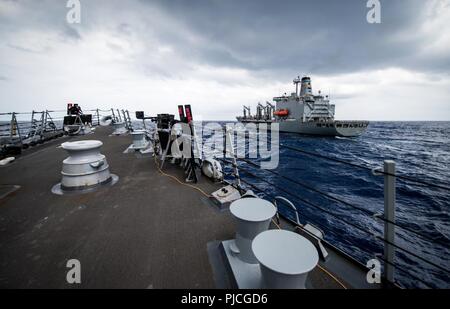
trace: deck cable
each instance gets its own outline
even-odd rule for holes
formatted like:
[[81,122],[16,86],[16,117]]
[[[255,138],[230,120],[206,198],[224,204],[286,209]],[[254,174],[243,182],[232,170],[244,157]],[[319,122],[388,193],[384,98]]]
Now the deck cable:
[[[322,155],[317,153],[306,151],[298,148],[283,144],[280,144],[280,146],[291,150],[311,156],[320,158],[336,162],[369,171],[373,171],[372,168],[354,163],[339,159]],[[421,180],[415,179],[411,177],[401,175],[393,174],[382,171],[377,171],[378,174],[383,175],[393,176],[400,179],[421,184],[424,185],[450,191],[450,184],[436,184],[428,182]]]
[[[391,262],[390,262],[383,257],[381,256],[377,256],[377,260],[378,259],[382,261],[386,264],[388,264],[394,267],[396,269],[394,270],[399,270],[403,273],[409,276],[413,279],[418,281],[425,285],[426,287],[431,288],[432,288],[431,284],[427,282],[415,275],[407,271],[395,264]],[[400,285],[400,283],[397,283],[396,281],[396,283]]]
[[[347,224],[364,233],[370,236],[375,236],[377,235],[373,235],[373,233],[362,228],[357,225],[347,221],[347,220],[341,218],[337,215],[309,201],[302,198],[291,192],[286,190],[286,189],[279,187],[261,178],[255,178],[267,183],[292,196],[313,207],[323,211],[324,212],[342,221]],[[254,189],[263,193],[270,196],[272,195],[258,188],[252,184],[248,182],[243,179],[240,180]],[[250,176],[254,175],[251,173],[247,172],[247,170],[243,169],[242,170]],[[299,215],[303,216],[305,214],[301,214],[298,210],[296,210]]]
[[[330,215],[352,227],[364,233],[382,241],[383,242],[393,246],[398,249],[409,254],[410,255],[419,259],[430,265],[431,265],[445,272],[450,274],[450,270],[447,269],[412,252],[402,247],[392,243],[383,238],[382,237],[364,229],[357,225],[349,221],[344,219],[330,211],[303,198],[298,196],[298,195],[268,181],[263,178],[256,175],[250,172],[244,168],[240,167],[239,169],[250,176],[254,178],[264,182],[294,197],[301,201],[326,213]],[[232,162],[225,160],[221,159],[228,163]]]
[[240,168],[240,170],[249,175],[249,176],[264,182],[278,189],[283,192],[292,196],[306,204],[307,204],[324,212],[338,219],[347,224],[364,233],[368,235],[373,236],[373,233],[364,229],[361,227],[342,218],[328,210],[295,194],[287,190],[280,186],[274,184],[262,178],[257,176],[246,169],[244,168]]
[[[273,174],[281,177],[305,188],[309,190],[320,194],[330,199],[343,204],[347,206],[351,207],[365,213],[370,216],[374,216],[376,214],[364,208],[359,207],[347,202],[347,201],[340,199],[327,193],[313,187],[307,184],[300,182],[299,181],[270,170],[266,170]],[[259,168],[259,165],[249,160],[244,159],[242,158],[237,159],[243,161],[248,164]]]
[[379,239],[379,240],[384,242],[412,256],[426,263],[439,269],[448,274],[450,274],[450,270],[444,267],[416,254],[404,248],[385,239],[380,236],[375,236],[375,238]]
[[176,181],[180,184],[185,186],[189,187],[198,191],[203,195],[208,198],[212,197],[200,188],[196,186],[189,184],[185,183],[181,181],[175,176],[168,174],[162,171],[157,162],[156,156],[155,154],[154,159],[155,165],[160,173],[165,176],[175,180]]

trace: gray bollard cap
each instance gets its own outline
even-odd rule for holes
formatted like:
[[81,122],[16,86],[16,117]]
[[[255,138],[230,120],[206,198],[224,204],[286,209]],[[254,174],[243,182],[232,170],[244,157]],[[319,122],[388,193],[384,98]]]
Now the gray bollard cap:
[[257,235],[252,243],[252,249],[255,256],[260,264],[273,271],[285,275],[297,275],[307,273],[316,267],[319,258],[317,250],[311,242],[302,236],[293,232],[282,230],[268,230]]
[[268,201],[263,199],[257,198],[245,198],[234,201],[230,206],[230,211],[235,217],[244,221],[255,222],[260,222],[268,220],[272,218],[276,213],[276,209],[274,205]]

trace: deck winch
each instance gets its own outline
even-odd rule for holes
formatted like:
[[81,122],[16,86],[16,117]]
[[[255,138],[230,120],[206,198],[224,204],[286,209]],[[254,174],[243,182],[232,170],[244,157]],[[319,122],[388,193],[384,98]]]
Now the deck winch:
[[84,141],[68,142],[62,144],[62,148],[69,153],[69,157],[64,160],[61,175],[62,173],[62,178],[61,183],[57,184],[52,190],[53,193],[60,194],[68,192],[77,192],[90,191],[102,185],[112,185],[116,183],[119,178],[115,175],[110,173],[109,169],[109,165],[104,155],[100,153],[100,149],[103,144],[101,141],[93,140],[82,140]]
[[221,246],[229,268],[239,289],[253,289],[257,288],[274,289],[306,289],[306,281],[309,272],[316,267],[319,257],[317,250],[312,242],[297,233],[285,230],[269,230],[270,224],[277,212],[277,207],[268,201],[255,197],[250,192],[245,194],[239,199],[231,203],[230,211],[236,223],[236,235],[235,239],[221,242]]
[[130,134],[132,138],[132,144],[123,152],[126,153],[139,153],[143,155],[148,154],[152,154],[154,150],[153,147],[152,138],[151,140],[150,133],[146,130],[135,130]]
[[116,135],[122,135],[127,133],[128,131],[128,129],[126,127],[126,123],[121,121],[117,122],[116,122],[113,124],[114,128],[114,132],[111,134]]

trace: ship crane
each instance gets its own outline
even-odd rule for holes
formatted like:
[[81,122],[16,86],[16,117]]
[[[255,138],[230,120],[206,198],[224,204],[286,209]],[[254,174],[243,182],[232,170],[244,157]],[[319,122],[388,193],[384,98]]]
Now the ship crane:
[[244,104],[243,109],[244,119],[248,118],[247,117],[247,111],[248,113],[248,117],[251,117],[251,111],[250,106],[245,106]]
[[266,103],[266,119],[269,120],[273,118],[273,114],[275,110],[275,106],[269,102],[267,100]]
[[260,120],[263,118],[263,112],[264,114],[264,119],[266,116],[266,107],[259,102],[257,106],[257,119]]

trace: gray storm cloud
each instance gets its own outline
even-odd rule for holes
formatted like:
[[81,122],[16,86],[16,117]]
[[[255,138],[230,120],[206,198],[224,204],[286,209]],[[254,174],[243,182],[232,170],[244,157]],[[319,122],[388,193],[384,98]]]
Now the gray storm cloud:
[[[401,108],[394,111],[395,116],[382,114],[382,110],[371,109],[357,113],[352,111],[352,99],[370,102],[363,94],[376,96],[376,100],[388,100],[389,96],[379,95],[380,90],[398,91],[399,102],[424,99],[431,91],[437,104],[444,108],[444,116],[436,114],[425,115],[427,119],[450,119],[447,95],[450,67],[448,52],[450,45],[450,0],[421,1],[417,0],[382,1],[382,23],[374,25],[366,22],[367,9],[365,0],[330,1],[204,0],[152,1],[82,0],[82,23],[70,25],[66,20],[66,1],[0,0],[0,96],[3,111],[14,108],[29,109],[37,105],[31,100],[40,97],[50,105],[62,104],[72,98],[91,104],[128,104],[130,109],[148,107],[160,110],[160,99],[175,104],[180,100],[186,99],[201,106],[206,118],[229,119],[240,110],[241,104],[259,100],[268,100],[279,91],[288,91],[293,77],[299,74],[309,74],[318,78],[318,86],[333,88],[336,100],[347,100],[343,108],[343,116],[369,118],[402,119]],[[422,111],[413,110],[407,118],[423,115]],[[215,100],[221,107],[210,107],[211,100]],[[36,95],[23,93],[24,88]],[[411,98],[405,97],[409,91]],[[5,103],[14,101],[18,104]]]
[[449,5],[448,1],[439,1],[432,5],[423,1],[382,1],[382,10],[383,22],[376,26],[366,23],[367,8],[365,0],[329,1],[263,1],[259,0],[237,1],[160,1],[157,6],[169,14],[203,39],[199,45],[195,46],[197,57],[213,65],[242,67],[251,70],[267,70],[295,72],[299,70],[322,74],[335,74],[394,66],[428,71],[449,72],[450,64],[448,54],[444,52],[430,59],[423,49],[441,38],[441,33],[427,33],[421,36],[412,35],[421,31],[421,27],[429,20],[435,18],[433,9]]

